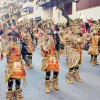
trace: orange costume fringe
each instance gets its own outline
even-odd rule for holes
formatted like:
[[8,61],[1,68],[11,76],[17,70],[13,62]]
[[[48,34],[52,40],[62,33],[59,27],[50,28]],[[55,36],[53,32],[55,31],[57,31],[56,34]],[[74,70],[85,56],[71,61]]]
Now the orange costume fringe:
[[42,71],[51,71],[49,70],[55,71],[59,71],[59,66],[58,61],[57,52],[56,52],[53,44],[50,44],[49,52],[48,50],[47,52],[43,50],[43,54],[44,52],[43,56],[45,53],[45,56],[43,57],[42,64]]
[[22,60],[20,49],[20,45],[18,43],[14,43],[9,47],[9,51],[7,55],[7,64],[5,72],[6,76],[5,77],[5,82],[7,82],[9,78],[21,79],[25,80],[26,73],[24,69],[24,64]]

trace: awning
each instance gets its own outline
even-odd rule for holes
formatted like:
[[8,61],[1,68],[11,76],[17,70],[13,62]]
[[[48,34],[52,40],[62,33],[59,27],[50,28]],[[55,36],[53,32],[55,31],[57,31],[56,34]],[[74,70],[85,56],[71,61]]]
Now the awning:
[[32,11],[33,11],[33,7],[27,7],[22,10],[22,11],[26,12],[27,10]]

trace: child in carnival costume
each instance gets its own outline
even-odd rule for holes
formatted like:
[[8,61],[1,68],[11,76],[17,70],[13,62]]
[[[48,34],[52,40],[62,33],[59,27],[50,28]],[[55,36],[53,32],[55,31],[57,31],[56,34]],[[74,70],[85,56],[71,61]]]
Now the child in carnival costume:
[[82,81],[79,74],[79,66],[82,62],[82,48],[81,50],[82,40],[83,42],[81,34],[77,34],[80,32],[75,26],[76,30],[74,28],[73,34],[67,35],[66,40],[66,50],[67,60],[66,58],[67,63],[67,67],[69,68],[68,72],[66,76],[66,79],[67,83],[72,84],[73,82],[73,77],[76,81],[81,82]]
[[[42,59],[42,69],[41,70],[46,72],[45,79],[45,89],[46,93],[50,93],[51,91],[50,86],[51,81],[53,84],[54,89],[57,90],[59,89],[58,84],[58,75],[59,71],[58,56],[57,51],[55,49],[54,43],[53,34],[51,30],[52,29],[45,29],[45,33],[44,34],[41,38],[41,45]],[[53,71],[53,78],[50,82],[51,71]]]
[[93,28],[93,32],[89,34],[92,34],[90,41],[91,41],[90,46],[88,52],[91,56],[91,63],[94,67],[94,65],[98,65],[99,64],[97,60],[97,56],[99,55],[99,46],[100,36],[98,34],[98,29],[100,29],[100,27],[94,24]]
[[[9,38],[8,40],[10,41],[6,42],[8,41],[3,41],[3,47],[2,54],[7,57],[7,62],[5,72],[5,82],[8,82],[8,91],[6,96],[6,100],[12,100],[15,95],[16,99],[17,100],[22,100],[23,96],[22,98],[22,89],[20,87],[21,83],[21,79],[23,79],[25,83],[25,79],[26,73],[24,69],[24,64],[22,59],[21,50],[21,46],[19,41],[18,43],[18,40],[16,36],[16,32],[15,35],[13,31],[12,33],[12,29],[10,33],[8,33]],[[12,90],[13,86],[13,82],[15,81],[15,89],[14,91]]]

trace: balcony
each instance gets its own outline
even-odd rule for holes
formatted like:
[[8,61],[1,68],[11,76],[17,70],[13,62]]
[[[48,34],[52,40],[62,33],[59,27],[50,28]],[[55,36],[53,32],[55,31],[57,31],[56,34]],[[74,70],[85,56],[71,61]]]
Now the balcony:
[[58,6],[63,3],[66,4],[72,2],[76,2],[77,3],[81,0],[38,0],[37,2],[40,6],[45,7],[49,7]]
[[43,7],[47,9],[51,7],[53,7],[53,2],[50,1],[52,0],[38,0],[37,3],[38,5]]

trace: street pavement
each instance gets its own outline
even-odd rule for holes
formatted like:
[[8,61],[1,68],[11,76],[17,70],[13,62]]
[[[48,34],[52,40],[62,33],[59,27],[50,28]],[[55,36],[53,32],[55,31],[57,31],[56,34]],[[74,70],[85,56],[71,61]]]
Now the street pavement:
[[[58,79],[59,85],[59,91],[55,91],[52,87],[52,84],[51,87],[52,90],[50,94],[45,93],[44,87],[45,77],[45,72],[41,72],[41,59],[42,61],[40,54],[40,50],[41,49],[37,48],[33,56],[33,64],[34,68],[32,69],[26,69],[27,74],[26,78],[27,82],[27,87],[24,87],[23,84],[23,80],[21,84],[21,85],[23,92],[23,100],[100,100],[100,65],[98,65],[94,66],[90,65],[90,55],[87,54],[87,51],[83,50],[83,63],[80,67],[80,75],[82,79],[82,82],[78,82],[74,81],[74,84],[68,84],[66,81],[65,76],[68,70],[68,68],[66,66],[66,59],[63,57],[60,58],[59,63],[60,67],[59,80]],[[1,61],[0,62],[0,100],[6,100],[7,83],[4,83],[5,72],[6,62],[6,58],[5,58]],[[100,57],[99,55],[98,60],[100,63]]]

